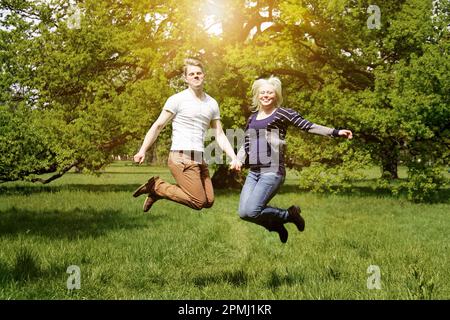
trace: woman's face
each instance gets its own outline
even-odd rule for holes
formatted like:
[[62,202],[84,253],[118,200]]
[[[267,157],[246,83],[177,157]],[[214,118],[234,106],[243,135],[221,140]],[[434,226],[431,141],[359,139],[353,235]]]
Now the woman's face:
[[276,95],[275,88],[271,85],[267,84],[260,87],[259,92],[259,98],[260,106],[265,109],[269,109],[276,106]]

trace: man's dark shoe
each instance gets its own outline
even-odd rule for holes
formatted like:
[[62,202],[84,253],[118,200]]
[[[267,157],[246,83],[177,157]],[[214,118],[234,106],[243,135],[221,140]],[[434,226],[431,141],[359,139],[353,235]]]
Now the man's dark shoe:
[[280,241],[283,243],[286,243],[288,239],[288,232],[286,228],[285,228],[283,224],[279,224],[274,230],[275,231],[279,234]]
[[148,196],[145,201],[143,206],[143,210],[144,212],[148,212],[151,208],[154,203],[161,198],[155,195],[150,195],[152,196]]
[[146,183],[142,185],[134,191],[133,196],[133,197],[137,197],[144,194],[152,195],[155,194],[154,191],[155,181],[160,177],[154,176],[156,177],[151,177]]
[[296,206],[291,206],[288,210],[289,215],[287,219],[288,222],[294,223],[299,231],[304,231],[305,227],[305,222],[303,218],[300,214],[301,210],[300,207]]

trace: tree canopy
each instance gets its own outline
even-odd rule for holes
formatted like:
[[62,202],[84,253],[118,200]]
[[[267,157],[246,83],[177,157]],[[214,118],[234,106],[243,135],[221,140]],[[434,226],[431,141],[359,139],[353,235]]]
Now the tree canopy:
[[[377,0],[381,23],[372,29],[367,22],[374,17],[368,1],[330,0],[120,0],[48,1],[0,0],[0,134],[0,181],[24,180],[49,182],[75,167],[95,171],[110,163],[113,155],[136,149],[167,98],[184,86],[180,76],[182,62],[185,57],[199,57],[207,66],[207,92],[219,101],[224,128],[242,128],[249,113],[251,83],[257,78],[274,74],[282,79],[286,106],[297,110],[307,119],[322,125],[351,129],[355,135],[353,141],[321,138],[292,130],[288,136],[288,165],[301,171],[301,186],[325,189],[338,185],[343,186],[359,175],[358,169],[368,164],[376,164],[381,168],[383,181],[398,178],[397,167],[401,163],[408,167],[408,179],[403,185],[413,200],[429,200],[442,181],[440,167],[448,164],[450,110],[449,47],[450,5],[448,1],[405,0],[401,1]],[[167,153],[167,143],[161,143],[156,152]],[[52,173],[51,178],[39,179],[41,173]],[[169,135],[165,133],[160,140],[167,142]]]

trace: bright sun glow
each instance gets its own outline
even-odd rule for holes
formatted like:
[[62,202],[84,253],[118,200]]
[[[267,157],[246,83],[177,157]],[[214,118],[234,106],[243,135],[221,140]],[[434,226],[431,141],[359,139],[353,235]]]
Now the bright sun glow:
[[222,0],[206,0],[205,7],[204,5],[203,12],[204,12],[203,25],[207,33],[214,35],[219,36],[223,33],[222,24],[223,16],[224,18],[225,7]]
[[204,18],[203,23],[205,29],[207,33],[218,36],[222,34],[223,33],[222,22],[218,21],[217,17],[213,15],[209,15]]

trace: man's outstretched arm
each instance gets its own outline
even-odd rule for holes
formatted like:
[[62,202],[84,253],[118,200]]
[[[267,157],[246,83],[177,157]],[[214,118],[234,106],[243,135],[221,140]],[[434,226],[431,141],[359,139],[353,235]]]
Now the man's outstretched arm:
[[144,141],[138,153],[134,157],[134,161],[140,164],[144,161],[146,152],[153,144],[159,135],[161,131],[172,118],[173,118],[174,114],[166,110],[163,110],[156,121],[153,124],[145,136]]
[[216,119],[211,121],[211,126],[214,130],[216,140],[219,146],[232,160],[230,167],[232,169],[238,170],[238,172],[241,168],[241,164],[237,158],[237,157],[232,147],[223,131],[223,130],[220,119]]

